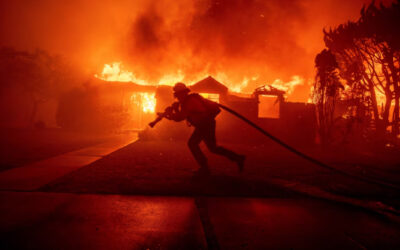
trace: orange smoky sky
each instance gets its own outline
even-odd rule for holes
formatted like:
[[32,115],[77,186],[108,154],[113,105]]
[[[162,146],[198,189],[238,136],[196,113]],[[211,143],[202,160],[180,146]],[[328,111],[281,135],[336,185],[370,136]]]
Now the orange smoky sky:
[[[257,86],[277,80],[288,81],[295,75],[305,79],[312,79],[314,74],[314,57],[324,47],[322,29],[358,18],[361,7],[370,1],[362,0],[323,0],[319,1],[309,0],[132,0],[58,0],[16,0],[0,2],[0,45],[13,47],[23,50],[44,49],[54,54],[60,54],[69,59],[85,72],[91,74],[100,71],[105,63],[120,62],[140,79],[155,81],[168,74],[183,74],[187,81],[206,74],[223,76],[233,82],[248,81],[244,90],[251,91]],[[306,84],[297,90],[297,99],[306,100],[310,88]]]

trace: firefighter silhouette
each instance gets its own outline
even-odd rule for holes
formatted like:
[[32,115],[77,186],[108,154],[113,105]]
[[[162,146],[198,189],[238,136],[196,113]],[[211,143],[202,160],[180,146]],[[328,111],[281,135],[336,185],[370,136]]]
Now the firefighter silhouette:
[[209,168],[207,158],[201,150],[199,146],[200,142],[203,140],[210,152],[221,155],[236,163],[241,173],[244,167],[245,156],[234,152],[216,144],[216,124],[215,117],[220,113],[220,109],[217,103],[216,103],[204,98],[196,93],[190,93],[190,89],[183,83],[177,83],[173,88],[174,96],[178,101],[179,105],[172,109],[172,112],[168,114],[165,118],[178,122],[185,120],[195,128],[193,133],[188,141],[188,146],[195,159],[200,166],[200,168],[197,172],[198,174],[205,175],[209,174]]

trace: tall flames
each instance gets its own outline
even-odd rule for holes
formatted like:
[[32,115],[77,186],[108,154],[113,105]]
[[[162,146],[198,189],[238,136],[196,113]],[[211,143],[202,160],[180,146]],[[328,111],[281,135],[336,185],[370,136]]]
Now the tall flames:
[[[189,81],[185,81],[186,77],[179,69],[176,74],[167,74],[163,76],[156,82],[152,82],[139,78],[132,72],[123,68],[122,62],[115,62],[110,64],[105,64],[101,73],[99,74],[95,74],[95,77],[105,81],[114,82],[132,82],[137,84],[151,86],[166,85],[171,86],[178,82],[184,81],[186,84],[191,85],[209,76],[207,73],[201,74]],[[231,81],[225,73],[220,72],[213,76],[216,80],[226,85],[229,89],[229,91],[237,93],[246,93],[243,89],[247,87],[249,81],[257,81],[258,76],[244,77],[242,81],[236,84]],[[135,105],[140,106],[144,113],[155,113],[156,99],[154,93],[134,93],[131,97],[131,102],[135,103]],[[278,89],[285,91],[289,98],[297,86],[311,83],[305,81],[302,77],[295,75],[287,82],[282,81],[281,79],[277,79],[270,84],[272,86]],[[262,86],[266,84],[258,84]]]
[[280,79],[277,79],[270,85],[278,89],[285,91],[287,95],[288,95],[292,94],[294,90],[297,86],[305,84],[305,79],[304,79],[297,75],[293,76],[292,76],[291,80],[287,82],[285,82]]
[[[156,81],[149,81],[139,78],[132,72],[123,68],[122,62],[116,62],[109,64],[105,64],[101,73],[99,74],[95,74],[95,77],[105,81],[116,82],[132,82],[141,85],[153,86],[164,85],[171,86],[178,82],[184,82],[189,85],[191,85],[205,78],[211,74],[206,73],[198,74],[196,75],[198,76],[189,78],[182,73],[179,69],[176,74],[166,74]],[[250,81],[254,82],[258,80],[258,76],[247,77],[243,77],[242,81],[238,83],[234,83],[224,72],[219,72],[212,76],[218,81],[226,85],[230,92],[251,94],[243,90],[248,86]],[[156,100],[154,94],[146,93],[134,93],[131,98],[131,101],[141,106],[144,113],[154,113],[155,111]],[[294,75],[291,80],[286,82],[280,79],[273,81],[270,85],[286,92],[289,97],[294,91],[296,87],[310,83],[300,76]],[[266,84],[260,83],[259,86]],[[185,80],[190,79],[192,80]]]
[[[133,82],[137,84],[144,85],[154,85],[152,86],[164,85],[171,86],[178,82],[184,82],[189,85],[191,85],[211,75],[207,72],[203,72],[198,74],[194,77],[189,78],[192,80],[186,80],[188,77],[179,70],[174,74],[166,74],[164,75],[156,81],[150,81],[139,78],[132,72],[123,68],[122,62],[116,62],[109,64],[105,64],[101,73],[99,74],[95,74],[95,77],[105,81],[124,82]],[[237,92],[241,92],[247,85],[250,80],[254,81],[258,79],[258,76],[248,77],[243,77],[242,81],[238,83],[234,83],[229,79],[227,75],[221,72],[219,72],[212,76],[218,81],[226,84],[230,91]]]
[[[21,1],[2,1],[2,17],[5,24],[1,27],[8,35],[3,39],[5,46],[16,46],[25,49],[39,48],[64,55],[85,72],[90,72],[98,67],[100,62],[122,61],[130,67],[130,71],[124,70],[121,63],[112,63],[105,66],[102,72],[97,72],[99,78],[115,81],[131,81],[141,84],[171,84],[177,81],[192,83],[211,75],[216,79],[230,87],[230,91],[251,93],[258,86],[273,82],[277,77],[289,82],[292,75],[299,75],[310,79],[314,74],[314,57],[324,47],[321,30],[325,27],[333,27],[349,19],[358,17],[362,2],[340,0],[338,4],[333,4],[333,0],[313,1],[294,0],[290,1],[273,0],[265,1],[219,0],[208,0],[190,1],[186,0],[102,1],[93,6],[93,1],[83,0],[81,1],[43,1],[33,6],[25,4]],[[306,101],[310,88],[305,87],[296,92],[296,101]],[[74,21],[66,22],[58,17],[61,15],[72,16]],[[67,39],[61,43],[59,37]],[[80,20],[86,20],[84,26]],[[25,38],[34,37],[34,41]],[[18,16],[13,13],[23,13]]]
[[[134,73],[128,70],[124,69],[121,62],[115,62],[110,64],[105,64],[101,73],[99,74],[95,74],[95,77],[105,81],[128,82],[133,82],[142,85],[151,85],[155,86],[162,85],[166,85],[171,86],[178,82],[184,82],[189,85],[191,85],[211,75],[207,71],[200,74],[196,74],[196,77],[187,77],[179,69],[176,74],[165,74],[157,81],[153,82],[138,78]],[[244,76],[240,82],[236,83],[231,80],[224,72],[217,72],[216,74],[212,75],[216,80],[226,85],[231,92],[243,93],[245,89],[250,81],[255,82],[259,79],[259,76]],[[295,88],[300,85],[309,84],[305,79],[297,75],[293,75],[290,81],[286,82],[280,79],[276,79],[270,84],[274,87],[284,91],[289,95],[292,94]],[[260,83],[259,86],[264,84]],[[190,79],[192,80],[185,80]]]
[[177,74],[167,74],[162,77],[156,82],[152,82],[144,80],[139,78],[132,72],[124,69],[121,62],[115,62],[111,64],[105,64],[103,69],[100,74],[95,74],[95,78],[96,77],[105,81],[128,82],[133,82],[142,85],[172,85],[183,80],[186,77],[179,70]]

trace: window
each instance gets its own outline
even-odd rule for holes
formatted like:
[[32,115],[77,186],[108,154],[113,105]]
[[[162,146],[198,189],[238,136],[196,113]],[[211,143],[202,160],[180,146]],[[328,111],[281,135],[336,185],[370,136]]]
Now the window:
[[201,96],[212,101],[219,103],[219,94],[209,93],[199,93]]
[[279,110],[280,105],[279,104],[278,98],[277,96],[269,95],[259,95],[258,118],[279,118],[279,114],[280,108]]

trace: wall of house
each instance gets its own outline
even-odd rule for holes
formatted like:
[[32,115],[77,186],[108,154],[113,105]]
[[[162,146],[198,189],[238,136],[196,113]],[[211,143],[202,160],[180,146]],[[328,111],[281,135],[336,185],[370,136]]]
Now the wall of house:
[[[226,102],[224,104],[230,107],[273,135],[293,145],[311,145],[315,143],[316,131],[315,106],[311,104],[301,103],[292,103],[288,102],[280,103],[280,111],[279,118],[259,118],[259,106],[256,99],[247,99],[246,101]],[[223,140],[245,142],[253,142],[262,143],[268,140],[263,136],[261,136],[260,132],[246,124],[241,120],[226,112],[223,112],[219,117],[217,130]]]

